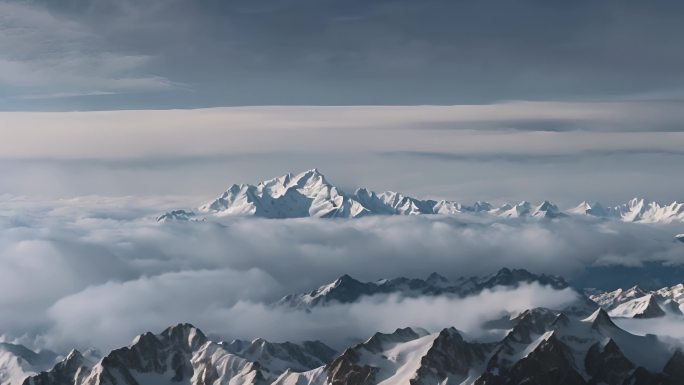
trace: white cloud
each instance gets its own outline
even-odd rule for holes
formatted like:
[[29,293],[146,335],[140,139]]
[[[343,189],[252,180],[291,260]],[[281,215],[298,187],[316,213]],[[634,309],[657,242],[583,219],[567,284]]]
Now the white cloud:
[[[48,312],[54,326],[49,332],[50,344],[78,343],[83,345],[112,346],[124,344],[133,336],[147,330],[157,330],[175,322],[190,321],[210,335],[229,340],[236,338],[249,339],[260,337],[275,341],[296,341],[316,339],[341,347],[369,336],[378,331],[390,332],[400,327],[417,326],[433,331],[453,326],[473,336],[481,336],[490,332],[481,328],[483,322],[536,307],[562,307],[576,299],[576,293],[570,289],[558,290],[533,284],[513,289],[486,290],[477,295],[464,298],[403,298],[395,295],[366,297],[352,304],[336,304],[323,308],[318,308],[309,313],[272,307],[249,299],[266,279],[257,272],[252,271],[247,274],[218,272],[186,273],[167,275],[118,284],[110,283],[84,291],[59,301]],[[235,295],[242,295],[243,299],[236,302]]]
[[470,202],[476,200],[552,200],[567,207],[586,199],[615,205],[639,195],[661,201],[680,200],[684,186],[676,166],[684,156],[684,132],[678,132],[684,109],[668,103],[582,103],[516,102],[489,105],[457,106],[257,107],[214,108],[197,110],[0,113],[0,174],[0,190],[11,193],[53,197],[66,195],[195,194],[205,199],[233,183],[255,183],[281,174],[319,167],[341,188],[350,190],[362,186],[381,191],[387,189],[415,196]]
[[[490,105],[459,106],[279,107],[240,107],[187,110],[104,111],[94,112],[45,112],[39,113],[1,112],[3,140],[0,149],[7,158],[76,158],[117,159],[155,157],[216,156],[238,153],[271,152],[341,153],[416,152],[467,155],[575,155],[582,152],[639,151],[645,150],[679,152],[684,144],[684,134],[680,132],[661,132],[658,128],[670,129],[684,117],[680,106],[634,103],[587,103],[516,102]],[[554,131],[554,121],[579,120],[583,123],[568,131]]]
[[[548,222],[511,220],[498,222],[473,218],[409,217],[377,217],[345,221],[310,219],[288,220],[229,219],[222,223],[156,224],[153,214],[178,202],[160,200],[104,199],[94,197],[48,202],[35,202],[7,197],[0,202],[0,303],[4,310],[0,316],[0,329],[7,339],[18,338],[61,349],[74,344],[83,347],[92,344],[110,347],[127,342],[133,334],[149,329],[156,330],[178,321],[191,321],[217,335],[249,337],[259,335],[280,339],[300,335],[309,326],[323,336],[328,329],[324,321],[318,330],[313,325],[318,319],[276,314],[262,305],[290,293],[307,291],[346,273],[364,281],[397,276],[422,277],[436,270],[449,277],[491,273],[502,267],[519,267],[542,273],[558,273],[571,277],[611,256],[611,262],[624,265],[663,260],[680,263],[681,244],[672,242],[673,226],[653,226],[575,219]],[[432,324],[406,304],[392,298],[385,305],[387,314],[398,314],[386,323],[363,306],[333,309],[320,314],[335,327],[334,316],[350,315],[349,336],[356,326],[364,332],[375,328],[386,329],[402,323],[424,323],[431,328],[452,322],[452,307]],[[513,307],[544,306],[544,297],[524,294]],[[435,313],[443,304],[429,301],[415,305],[425,306],[426,314]],[[459,318],[456,327],[471,328],[469,321]],[[283,328],[272,328],[273,323],[283,321]],[[473,316],[486,311],[474,310]]]

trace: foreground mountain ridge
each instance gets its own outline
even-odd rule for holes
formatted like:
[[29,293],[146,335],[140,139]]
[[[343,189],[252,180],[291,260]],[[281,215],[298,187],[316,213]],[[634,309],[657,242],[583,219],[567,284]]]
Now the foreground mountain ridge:
[[156,219],[160,222],[198,220],[231,216],[253,216],[267,218],[295,218],[308,217],[331,218],[354,218],[372,215],[422,215],[431,214],[452,215],[465,214],[488,215],[506,218],[530,217],[551,219],[572,215],[582,215],[615,219],[627,222],[658,223],[684,222],[684,204],[676,202],[665,205],[638,197],[618,206],[606,207],[598,203],[591,204],[583,202],[565,212],[547,200],[536,205],[526,201],[494,207],[491,203],[481,201],[468,205],[446,200],[422,200],[390,191],[379,194],[361,187],[349,195],[330,183],[316,168],[297,174],[288,174],[253,185],[247,184],[234,184],[218,197],[194,210],[175,210],[162,214]]
[[[73,351],[51,369],[25,379],[22,385],[147,385],[170,384],[205,385],[422,385],[459,384],[467,385],[542,384],[582,385],[603,383],[628,385],[683,384],[680,375],[684,372],[684,354],[659,341],[655,336],[635,336],[617,327],[601,308],[586,318],[579,318],[537,307],[520,314],[502,339],[496,342],[469,341],[454,327],[431,333],[418,329],[402,328],[390,333],[376,333],[365,341],[345,349],[340,353],[330,357],[328,348],[308,350],[309,354],[318,351],[323,355],[312,361],[322,364],[316,367],[304,366],[292,368],[282,364],[282,359],[274,366],[272,352],[282,351],[282,345],[259,340],[232,348],[209,340],[199,329],[189,324],[179,324],[168,328],[159,334],[145,333],[135,338],[129,346],[114,350],[97,362],[88,361],[77,351]],[[290,356],[283,356],[294,366],[302,363]],[[294,350],[300,353],[306,349],[300,346]]]

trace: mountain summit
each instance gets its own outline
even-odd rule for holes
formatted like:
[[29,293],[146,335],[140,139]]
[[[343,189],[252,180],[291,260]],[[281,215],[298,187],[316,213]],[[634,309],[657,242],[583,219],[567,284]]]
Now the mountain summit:
[[487,215],[505,218],[533,218],[549,220],[573,215],[615,219],[627,222],[662,223],[673,222],[684,222],[684,204],[675,202],[668,205],[662,205],[656,202],[649,202],[642,198],[635,198],[624,204],[613,207],[605,207],[599,203],[589,204],[585,202],[563,213],[554,203],[546,201],[536,204],[527,201],[495,207],[487,202],[479,201],[472,205],[445,200],[419,199],[391,191],[377,193],[361,187],[353,193],[346,193],[329,182],[323,174],[315,168],[295,175],[291,173],[256,184],[234,184],[218,197],[194,210],[175,210],[162,214],[156,219],[160,222],[175,221],[193,221],[231,216],[251,216],[267,218],[298,218],[307,217],[330,218],[354,218],[372,215],[423,215],[427,214],[456,215],[466,214],[477,215]]

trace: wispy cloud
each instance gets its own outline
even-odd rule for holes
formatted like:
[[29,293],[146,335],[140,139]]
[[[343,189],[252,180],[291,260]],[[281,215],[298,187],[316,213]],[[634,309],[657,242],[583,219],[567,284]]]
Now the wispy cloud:
[[82,96],[99,96],[122,92],[166,89],[173,87],[173,83],[164,77],[152,75],[143,75],[145,68],[152,58],[148,55],[118,52],[112,47],[108,47],[104,38],[95,31],[76,20],[66,18],[45,8],[34,2],[19,2],[2,0],[0,4],[0,84],[4,85],[6,96],[25,100]]
[[[635,102],[601,103],[520,102],[485,105],[433,106],[290,106],[213,108],[190,110],[164,110],[69,112],[0,112],[0,168],[3,172],[0,189],[17,194],[52,193],[56,195],[160,193],[212,195],[233,183],[256,182],[289,172],[319,167],[342,188],[368,187],[377,190],[389,189],[414,195],[457,200],[532,200],[551,199],[565,205],[586,199],[619,202],[640,194],[662,201],[680,200],[684,187],[675,164],[684,146],[684,134],[673,123],[684,121],[683,110],[672,105]],[[558,127],[549,131],[548,122],[560,122]],[[368,172],[367,164],[373,164],[373,172]]]

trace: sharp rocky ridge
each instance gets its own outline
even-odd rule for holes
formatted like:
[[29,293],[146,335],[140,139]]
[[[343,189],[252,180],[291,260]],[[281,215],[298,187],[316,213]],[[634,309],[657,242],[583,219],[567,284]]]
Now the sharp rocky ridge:
[[298,174],[288,174],[253,185],[247,184],[234,184],[215,199],[192,210],[178,209],[162,214],[156,219],[160,222],[177,221],[197,221],[232,216],[251,216],[267,218],[295,218],[308,217],[331,218],[354,218],[372,215],[427,215],[431,214],[452,215],[485,215],[506,218],[519,218],[524,217],[544,219],[552,219],[578,215],[620,220],[627,222],[656,223],[684,222],[684,204],[676,202],[666,204],[635,198],[621,205],[609,207],[600,204],[583,202],[576,207],[563,211],[556,205],[548,201],[535,204],[525,201],[496,207],[488,202],[479,201],[469,205],[447,200],[420,199],[389,191],[380,194],[361,187],[352,193],[346,193],[329,182],[325,176],[315,168]]
[[390,279],[382,279],[371,282],[362,282],[348,275],[344,275],[333,281],[309,292],[296,294],[290,294],[275,302],[274,306],[283,308],[309,311],[318,307],[339,304],[346,304],[358,301],[365,297],[394,294],[404,297],[434,297],[438,296],[460,298],[478,294],[485,290],[508,289],[516,288],[524,284],[536,284],[540,286],[547,286],[557,290],[573,290],[578,297],[575,301],[558,309],[570,314],[584,316],[591,314],[599,306],[580,291],[573,288],[560,276],[540,274],[535,274],[523,269],[514,269],[504,268],[495,273],[484,276],[460,277],[453,281],[436,273],[430,274],[426,279],[401,277]]
[[590,298],[608,312],[611,316],[631,318],[656,318],[668,315],[682,316],[684,307],[684,284],[678,284],[670,287],[666,287],[656,290],[647,290],[643,289],[637,285],[627,289],[620,288],[612,291],[600,292],[591,293]]
[[599,309],[587,317],[578,317],[543,308],[536,308],[520,313],[503,332],[503,337],[497,341],[484,342],[470,339],[453,327],[432,332],[406,327],[388,333],[378,332],[363,342],[336,352],[319,342],[305,344],[273,343],[259,339],[253,341],[213,342],[191,324],[180,324],[170,327],[158,334],[145,333],[135,338],[129,346],[113,350],[98,361],[89,360],[76,350],[49,369],[24,379],[22,385],[153,385],[160,384],[217,385],[428,385],[451,384],[475,385],[524,384],[563,384],[567,385],[618,384],[650,385],[655,384],[681,384],[684,371],[684,354],[650,335],[642,336],[633,335],[618,327],[604,310]]

